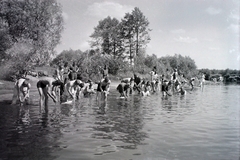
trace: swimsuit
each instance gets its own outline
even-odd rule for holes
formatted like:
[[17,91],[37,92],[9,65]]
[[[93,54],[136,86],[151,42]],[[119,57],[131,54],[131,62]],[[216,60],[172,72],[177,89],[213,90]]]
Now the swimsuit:
[[[104,79],[103,81],[99,83],[97,87],[97,91],[101,91],[101,89],[104,91],[106,91],[107,87],[107,85],[108,87],[111,81],[110,80],[107,82],[106,83]],[[101,88],[100,89],[100,87],[101,87]]]
[[50,82],[46,80],[41,80],[37,82],[37,88],[46,88],[49,84],[50,86]]

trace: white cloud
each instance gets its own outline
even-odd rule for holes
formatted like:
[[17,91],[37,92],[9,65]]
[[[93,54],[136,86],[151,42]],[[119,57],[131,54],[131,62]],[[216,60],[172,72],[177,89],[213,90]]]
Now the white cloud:
[[132,11],[134,7],[126,5],[122,5],[118,3],[110,2],[104,1],[106,2],[98,3],[96,2],[89,6],[88,6],[87,10],[85,14],[88,15],[95,17],[102,18],[106,18],[107,16],[111,16],[116,18],[119,19],[123,18],[126,12],[127,13]]
[[163,30],[159,29],[156,31],[159,33],[163,33]]
[[187,32],[183,29],[178,29],[170,31],[171,33],[178,34],[185,33]]
[[79,47],[81,51],[85,51],[89,49],[90,47],[89,43],[87,42],[89,41],[86,41],[82,42],[79,46]]
[[216,51],[221,49],[217,47],[209,47],[209,50]]
[[65,12],[62,13],[62,14],[64,21],[68,20],[69,17],[67,13]]
[[230,24],[227,29],[228,29],[235,33],[239,33],[239,25],[237,24]]
[[223,11],[221,9],[217,9],[212,7],[210,7],[205,10],[208,14],[212,15],[216,15],[221,13]]
[[198,39],[197,38],[183,37],[180,36],[179,38],[174,38],[174,41],[178,42],[187,43],[197,43],[198,41]]
[[233,53],[237,50],[234,49],[231,49],[230,48],[229,53]]
[[230,18],[237,21],[239,20],[239,14],[235,13],[232,11],[229,16],[229,18]]

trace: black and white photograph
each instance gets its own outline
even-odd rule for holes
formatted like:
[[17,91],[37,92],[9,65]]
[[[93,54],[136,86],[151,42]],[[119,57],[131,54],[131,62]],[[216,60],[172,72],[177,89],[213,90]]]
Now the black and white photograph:
[[240,160],[240,33],[240,0],[234,0],[0,0],[0,160]]

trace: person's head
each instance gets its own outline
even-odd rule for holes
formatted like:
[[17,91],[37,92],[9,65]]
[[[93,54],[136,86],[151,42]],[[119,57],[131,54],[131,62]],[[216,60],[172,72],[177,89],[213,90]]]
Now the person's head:
[[74,66],[76,66],[76,62],[74,60],[72,64]]
[[81,87],[82,89],[84,87],[84,83],[80,80],[76,80],[75,83],[75,85],[77,85]]
[[65,62],[64,65],[64,67],[67,67],[68,66],[68,62]]
[[108,82],[109,80],[108,76],[107,75],[104,79],[105,82]]
[[130,80],[130,82],[133,82],[134,81],[134,77],[131,77]]
[[63,67],[64,66],[60,65],[58,66],[59,70],[63,69]]
[[162,82],[166,85],[170,83],[166,80],[165,80]]

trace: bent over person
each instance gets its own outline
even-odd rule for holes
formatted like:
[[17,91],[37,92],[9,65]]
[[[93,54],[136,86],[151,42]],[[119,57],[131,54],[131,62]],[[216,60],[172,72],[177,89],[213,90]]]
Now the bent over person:
[[[27,101],[29,97],[29,93],[31,86],[32,85],[28,82],[29,81],[23,78],[21,78],[18,80],[17,81],[14,86],[14,91],[12,99],[12,104],[16,104],[18,100],[19,101],[22,103],[26,101],[26,99]],[[21,99],[21,97],[20,93],[24,94],[23,95],[23,99]]]
[[101,98],[103,95],[105,101],[107,98],[108,92],[109,94],[110,86],[111,82],[108,77],[106,77],[99,82],[101,83],[98,83],[97,90],[97,99],[98,97],[99,91],[101,94]]
[[48,95],[54,102],[55,104],[56,102],[56,97],[50,93],[49,94],[50,89],[54,86],[52,86],[52,82],[49,80],[39,80],[37,83],[37,88],[39,92],[40,98],[39,102],[40,112],[42,111],[42,107],[44,106],[45,108],[45,112],[48,112]]

